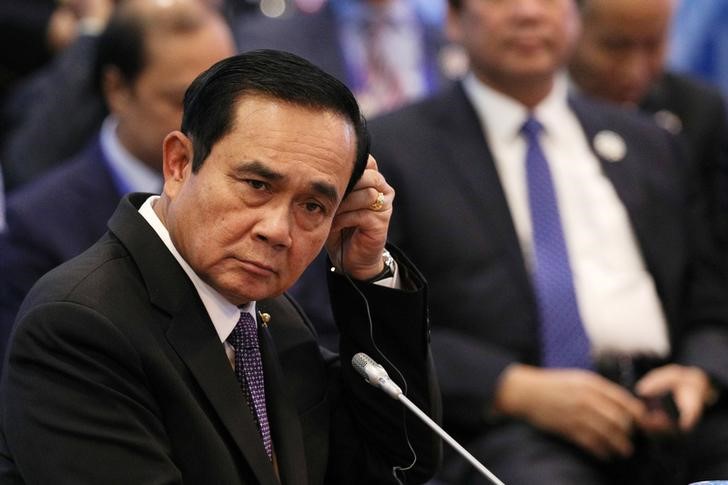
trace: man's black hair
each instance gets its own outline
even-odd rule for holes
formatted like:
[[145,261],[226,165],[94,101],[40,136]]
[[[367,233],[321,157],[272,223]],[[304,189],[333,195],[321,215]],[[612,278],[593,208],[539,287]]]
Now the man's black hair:
[[94,78],[96,90],[102,93],[104,71],[111,66],[115,67],[127,83],[132,83],[143,69],[145,64],[144,53],[144,30],[142,21],[138,17],[117,11],[110,19],[105,29],[98,38],[96,50],[96,57],[94,67]]
[[351,123],[357,138],[357,147],[352,174],[345,193],[349,193],[362,174],[367,162],[369,150],[369,138],[365,120],[352,93],[343,83],[307,61],[290,53],[273,50],[258,50],[240,54],[218,62],[195,79],[185,94],[184,109],[181,131],[191,139],[194,147],[193,172],[199,170],[215,144],[233,129],[235,109],[242,97],[249,95],[262,95],[304,107],[330,111],[342,116]]

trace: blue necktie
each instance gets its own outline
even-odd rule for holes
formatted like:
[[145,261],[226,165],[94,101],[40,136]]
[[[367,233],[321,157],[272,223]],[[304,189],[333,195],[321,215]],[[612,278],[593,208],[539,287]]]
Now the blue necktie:
[[568,253],[565,242],[557,201],[548,163],[540,146],[539,137],[543,127],[536,119],[529,117],[521,130],[527,142],[526,173],[533,234],[534,262],[532,277],[540,321],[542,366],[554,368],[591,368],[590,347],[579,312]]
[[264,447],[270,459],[272,457],[272,442],[266,408],[264,378],[261,357],[258,340],[257,325],[255,320],[248,312],[242,312],[239,321],[227,340],[235,348],[235,373],[262,438]]

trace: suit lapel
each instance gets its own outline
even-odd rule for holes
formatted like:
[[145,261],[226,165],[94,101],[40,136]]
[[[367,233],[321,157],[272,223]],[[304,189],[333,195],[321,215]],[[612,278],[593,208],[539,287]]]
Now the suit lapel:
[[294,405],[294,401],[287,393],[283,374],[272,337],[266,326],[262,326],[260,342],[265,378],[266,395],[268,414],[281,482],[286,485],[306,485],[308,476],[301,428],[297,410]]
[[638,235],[644,235],[649,228],[643,227],[643,223],[650,220],[643,214],[646,209],[644,187],[642,181],[643,175],[640,171],[641,164],[639,160],[635,160],[634,154],[628,145],[623,159],[616,161],[610,161],[594,147],[594,141],[598,134],[607,128],[616,133],[627,143],[627,138],[619,133],[618,129],[607,119],[595,113],[600,113],[600,110],[593,109],[587,101],[579,98],[571,98],[570,104],[582,126],[592,151],[599,161],[603,172],[611,182],[619,198],[624,205],[634,228]]
[[532,291],[520,245],[510,211],[491,152],[486,142],[481,122],[462,88],[461,84],[457,84],[454,88],[451,96],[441,114],[440,129],[447,134],[442,137],[452,141],[439,146],[446,146],[449,153],[443,155],[442,160],[447,160],[454,175],[460,179],[459,186],[462,187],[480,214],[490,222],[482,225],[493,230],[488,236],[500,241],[508,256],[508,264],[512,267],[511,273],[525,292],[531,296]]

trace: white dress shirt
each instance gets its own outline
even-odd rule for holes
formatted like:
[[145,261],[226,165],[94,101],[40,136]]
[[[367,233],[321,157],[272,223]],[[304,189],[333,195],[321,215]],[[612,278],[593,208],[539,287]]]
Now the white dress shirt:
[[[573,275],[579,310],[595,356],[608,352],[665,356],[670,348],[664,314],[651,276],[645,266],[627,212],[593,152],[580,123],[566,101],[568,85],[565,76],[559,76],[551,93],[531,112],[544,127],[540,141],[551,171]],[[519,131],[530,114],[525,106],[485,85],[471,74],[464,81],[464,88],[482,123],[507,200],[527,266],[533,266],[533,247],[525,168],[526,143]]]

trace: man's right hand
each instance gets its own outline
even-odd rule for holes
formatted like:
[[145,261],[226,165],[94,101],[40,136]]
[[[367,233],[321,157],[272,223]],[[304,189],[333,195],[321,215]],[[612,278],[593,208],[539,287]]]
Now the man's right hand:
[[591,371],[572,369],[545,369],[518,364],[514,364],[503,372],[494,405],[496,412],[524,420],[541,429],[561,435],[597,457],[607,459],[615,455],[629,457],[633,451],[631,436],[635,423],[641,419],[646,411],[645,405],[625,389]]

